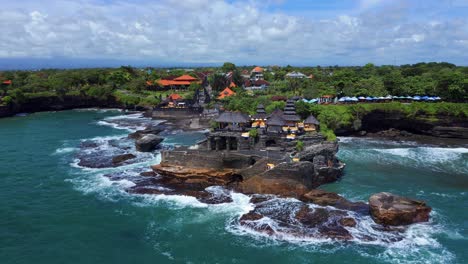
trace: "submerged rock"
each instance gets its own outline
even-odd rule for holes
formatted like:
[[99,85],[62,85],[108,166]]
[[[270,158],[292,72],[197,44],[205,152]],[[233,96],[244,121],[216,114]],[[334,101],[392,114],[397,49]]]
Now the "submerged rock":
[[370,213],[375,222],[384,225],[407,225],[419,222],[427,222],[429,219],[429,214],[431,211],[431,207],[427,206],[425,202],[411,199],[385,192],[381,192],[373,195],[369,198]]
[[112,162],[114,165],[118,165],[128,160],[136,158],[136,156],[132,154],[128,153],[129,154],[124,154],[115,156],[112,158]]
[[155,135],[149,134],[147,135],[146,135],[137,140],[136,139],[135,145],[136,149],[141,152],[150,152],[154,150],[163,140],[164,139]]

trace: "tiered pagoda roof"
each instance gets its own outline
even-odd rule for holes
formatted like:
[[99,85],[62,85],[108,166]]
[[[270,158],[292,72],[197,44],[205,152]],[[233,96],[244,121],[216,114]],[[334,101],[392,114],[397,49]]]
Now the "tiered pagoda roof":
[[287,100],[283,115],[283,119],[287,121],[289,121],[296,122],[301,120],[301,119],[296,113],[295,101],[293,100]]
[[263,120],[267,119],[267,115],[264,107],[263,104],[259,104],[257,107],[256,113],[257,114],[253,115],[252,119],[259,120]]

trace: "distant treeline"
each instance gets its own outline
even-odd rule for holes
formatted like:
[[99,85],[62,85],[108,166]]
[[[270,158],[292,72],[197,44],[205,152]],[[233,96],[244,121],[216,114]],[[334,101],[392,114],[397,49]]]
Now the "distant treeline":
[[[262,92],[258,92],[253,96],[287,96],[298,95],[307,98],[315,98],[321,95],[328,94],[340,96],[376,96],[397,95],[420,95],[441,96],[445,101],[460,102],[468,101],[468,67],[463,67],[444,62],[440,63],[433,62],[396,66],[376,66],[369,64],[362,66],[343,67],[339,66],[325,67],[297,67],[289,66],[283,67],[275,66],[265,67],[264,78],[271,83],[269,89]],[[151,68],[139,69],[128,66],[117,68],[57,70],[52,69],[32,71],[6,71],[0,72],[0,82],[1,86],[0,95],[3,104],[22,104],[28,97],[78,95],[103,99],[113,96],[130,103],[151,104],[157,103],[160,98],[154,94],[146,93],[146,81],[153,81],[169,75],[180,75],[186,73],[183,69],[155,69]],[[219,79],[223,72],[233,71],[234,81],[238,86],[242,85],[241,73],[244,69],[250,72],[252,67],[237,67],[231,63],[225,63],[222,67],[192,69],[196,71],[210,71],[215,73],[208,79],[216,92],[225,84]],[[286,74],[293,71],[298,71],[308,76],[313,75],[313,79],[291,79],[285,78]],[[238,87],[238,96],[249,96]],[[10,79],[12,84],[2,84]]]

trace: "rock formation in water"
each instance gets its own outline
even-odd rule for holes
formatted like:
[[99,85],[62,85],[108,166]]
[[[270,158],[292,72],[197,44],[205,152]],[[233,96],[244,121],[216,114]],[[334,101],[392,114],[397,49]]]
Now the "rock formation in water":
[[135,143],[136,150],[142,152],[150,152],[154,150],[163,140],[163,138],[157,136],[152,134],[147,134],[136,140]]
[[419,222],[427,222],[429,219],[429,214],[431,211],[431,207],[427,206],[424,201],[419,201],[384,192],[372,195],[369,199],[370,213],[375,222],[385,225],[407,225]]

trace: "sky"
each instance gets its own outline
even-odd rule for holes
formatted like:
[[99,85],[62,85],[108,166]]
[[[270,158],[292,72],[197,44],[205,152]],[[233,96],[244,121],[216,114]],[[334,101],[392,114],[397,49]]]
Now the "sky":
[[140,66],[156,66],[219,65],[226,61],[234,62],[238,65],[292,65],[303,66],[327,65],[402,64],[433,61],[445,61],[461,65],[468,65],[468,0],[302,0],[126,0],[40,0],[0,0],[0,68],[55,67],[82,67],[127,65]]

